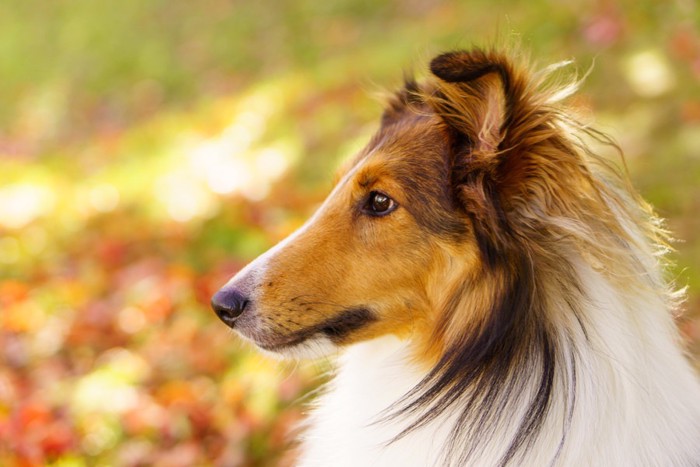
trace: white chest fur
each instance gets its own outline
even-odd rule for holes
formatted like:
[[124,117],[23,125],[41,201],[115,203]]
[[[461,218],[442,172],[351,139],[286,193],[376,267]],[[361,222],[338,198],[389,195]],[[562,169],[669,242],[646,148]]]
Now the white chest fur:
[[337,375],[329,385],[309,420],[309,428],[305,431],[303,455],[300,465],[305,467],[318,466],[425,466],[434,464],[436,459],[432,459],[448,434],[447,427],[433,427],[429,430],[420,430],[392,444],[387,444],[408,423],[378,421],[384,410],[397,401],[419,382],[422,376],[408,365],[406,344],[393,337],[385,337],[353,346],[341,358]]

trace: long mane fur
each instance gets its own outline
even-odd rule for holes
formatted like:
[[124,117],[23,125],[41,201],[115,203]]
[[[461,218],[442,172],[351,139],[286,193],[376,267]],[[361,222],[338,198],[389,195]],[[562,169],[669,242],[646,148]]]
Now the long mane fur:
[[[558,424],[559,449],[550,454],[554,464],[567,438],[578,396],[577,380],[585,370],[586,354],[600,349],[586,309],[597,300],[580,280],[581,264],[602,275],[624,295],[653,294],[675,311],[682,295],[672,290],[659,271],[667,243],[666,233],[648,206],[631,189],[625,173],[595,154],[589,145],[602,143],[617,148],[609,138],[577,122],[558,100],[575,88],[557,86],[553,67],[532,75],[502,55],[486,50],[441,55],[431,63],[432,77],[420,84],[410,79],[390,103],[387,112],[406,111],[438,114],[450,129],[452,143],[450,191],[454,204],[470,218],[482,261],[478,276],[457,288],[445,304],[431,340],[442,344],[440,358],[418,385],[384,413],[383,421],[411,417],[412,423],[396,437],[395,441],[450,413],[455,421],[443,457],[448,465],[467,465],[497,433],[510,433],[498,464],[518,464],[525,452],[542,436],[554,404],[564,404]],[[486,112],[498,123],[487,136],[480,122]],[[477,320],[464,319],[465,308]],[[494,94],[494,82],[501,94]]]

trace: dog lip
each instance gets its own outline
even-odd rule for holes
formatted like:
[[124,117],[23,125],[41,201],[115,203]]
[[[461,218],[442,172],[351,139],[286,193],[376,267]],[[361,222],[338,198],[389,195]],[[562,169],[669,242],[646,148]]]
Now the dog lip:
[[338,315],[330,318],[319,323],[295,332],[275,342],[266,341],[264,342],[256,342],[259,347],[269,351],[277,351],[300,344],[316,335],[322,335],[326,337],[336,344],[340,343],[349,334],[377,320],[376,315],[366,307],[350,308]]
[[326,336],[334,342],[340,341],[349,334],[366,325],[378,319],[368,308],[362,307],[349,309],[343,313],[321,323],[318,327],[318,331]]
[[267,342],[257,343],[258,346],[265,350],[270,351],[277,351],[300,344],[312,336],[308,335],[304,335],[295,338],[289,339],[283,342],[269,343]]

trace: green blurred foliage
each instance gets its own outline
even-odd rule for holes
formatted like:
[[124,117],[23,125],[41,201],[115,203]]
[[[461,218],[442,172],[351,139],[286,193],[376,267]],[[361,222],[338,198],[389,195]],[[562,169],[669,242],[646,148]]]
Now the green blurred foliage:
[[302,397],[316,386],[326,363],[294,366],[269,361],[242,345],[208,310],[209,296],[240,267],[300,225],[328,191],[335,167],[368,139],[382,109],[374,93],[400,84],[403,68],[423,74],[427,58],[442,50],[496,42],[521,45],[542,65],[574,57],[580,75],[590,72],[575,100],[622,144],[634,183],[657,208],[680,239],[673,276],[690,285],[688,312],[680,324],[696,356],[700,353],[700,51],[700,11],[695,1],[490,1],[450,2],[435,0],[388,1],[163,1],[72,0],[49,2],[6,0],[0,4],[0,260],[0,465],[287,465],[288,433],[300,419]]

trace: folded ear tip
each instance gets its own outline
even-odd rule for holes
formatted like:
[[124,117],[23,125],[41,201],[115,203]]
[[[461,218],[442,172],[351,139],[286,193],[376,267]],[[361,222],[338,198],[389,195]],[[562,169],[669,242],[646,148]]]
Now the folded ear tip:
[[434,58],[430,64],[430,70],[437,77],[446,82],[453,83],[467,82],[475,80],[485,75],[490,73],[503,71],[503,66],[499,57],[487,53],[478,48],[471,51],[462,50],[444,53]]
[[465,56],[468,56],[467,52],[463,51],[456,51],[444,53],[432,59],[430,63],[430,71],[437,77],[448,82],[454,82],[461,81],[461,77],[464,71],[464,67],[466,64]]
[[508,93],[510,78],[509,73],[510,69],[504,57],[494,52],[486,52],[481,49],[474,49],[470,51],[452,51],[437,56],[430,63],[431,72],[442,81],[449,84],[445,87],[438,84],[437,88],[442,91],[439,98],[434,101],[435,108],[448,124],[467,136],[481,152],[492,155],[496,153],[504,137],[502,128],[506,121],[509,110]]

